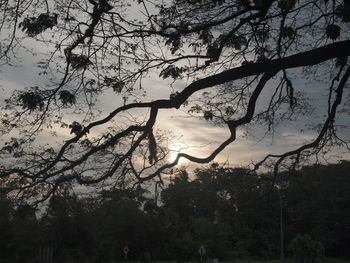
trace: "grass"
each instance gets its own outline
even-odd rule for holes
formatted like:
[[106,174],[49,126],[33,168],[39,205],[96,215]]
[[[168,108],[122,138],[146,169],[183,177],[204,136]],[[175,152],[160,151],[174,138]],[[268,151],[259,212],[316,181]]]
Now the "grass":
[[[294,263],[295,261],[288,259],[282,261],[278,259],[273,260],[269,260],[249,259],[238,259],[234,260],[224,261],[219,261],[219,263]],[[327,258],[323,260],[319,263],[350,263],[350,259],[346,260],[343,260],[331,258]],[[186,261],[184,262],[178,261],[172,260],[174,261],[150,261],[147,263],[200,263],[200,261]],[[142,261],[123,261],[121,262],[105,262],[108,263],[146,263]],[[212,260],[205,260],[207,261],[203,261],[203,263],[212,263]]]

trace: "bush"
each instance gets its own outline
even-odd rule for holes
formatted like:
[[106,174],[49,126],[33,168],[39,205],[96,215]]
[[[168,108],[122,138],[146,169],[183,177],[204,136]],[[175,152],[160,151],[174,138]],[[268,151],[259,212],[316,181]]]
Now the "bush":
[[312,236],[307,235],[301,236],[299,235],[295,238],[294,238],[288,248],[291,252],[296,263],[311,263],[318,262],[323,259],[324,255],[324,247],[322,243],[317,241],[315,241],[310,237]]

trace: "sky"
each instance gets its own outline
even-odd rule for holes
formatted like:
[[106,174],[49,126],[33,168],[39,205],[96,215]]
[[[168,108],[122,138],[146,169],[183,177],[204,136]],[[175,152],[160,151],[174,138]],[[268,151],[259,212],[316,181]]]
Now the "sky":
[[[238,131],[237,140],[225,149],[215,160],[218,162],[227,162],[231,165],[236,166],[246,165],[259,160],[269,153],[279,154],[297,147],[302,143],[315,137],[315,133],[311,131],[301,133],[300,130],[305,128],[305,124],[311,123],[316,116],[322,117],[322,112],[325,106],[325,101],[319,97],[311,94],[310,96],[315,98],[314,105],[316,105],[315,113],[311,117],[307,118],[302,116],[298,122],[286,122],[278,128],[274,135],[269,135],[264,138],[265,129],[256,125],[254,126],[254,137],[250,136],[246,137],[243,130]],[[198,157],[205,157],[229,136],[229,130],[225,127],[216,126],[202,119],[196,118],[190,118],[186,110],[182,108],[179,110],[161,110],[159,114],[159,118],[156,123],[156,127],[173,135],[173,139],[169,146],[175,153],[180,150]],[[23,55],[22,60],[24,61],[17,67],[2,67],[0,80],[2,93],[1,98],[1,104],[11,93],[15,89],[21,89],[32,85],[43,84],[45,77],[39,76],[37,70],[34,66],[37,59],[30,56]],[[154,75],[144,81],[148,96],[153,99],[168,98],[172,90],[167,81]],[[115,109],[120,102],[116,103],[120,97],[118,94],[110,93],[105,93],[100,100],[102,106],[99,107],[102,111],[101,117],[105,116],[110,112]],[[60,130],[59,135],[62,139],[70,137],[69,130]],[[176,83],[176,87],[179,91],[188,84],[183,81]],[[267,88],[266,94],[262,94],[261,103],[269,96],[269,86]],[[49,136],[45,138],[52,143],[61,138],[53,138]],[[189,166],[188,162],[182,160],[179,164]],[[306,84],[296,82],[299,87]],[[174,159],[174,154],[171,154],[170,159]],[[272,80],[271,88],[275,85]]]
[[[291,73],[297,74],[293,81],[297,90],[304,92],[314,105],[314,110],[312,116],[300,116],[297,122],[288,121],[279,126],[274,134],[265,136],[265,128],[257,125],[249,125],[249,130],[253,135],[246,136],[246,129],[238,130],[237,140],[225,149],[214,161],[219,162],[227,162],[233,166],[244,166],[260,160],[268,153],[279,154],[294,149],[304,143],[313,139],[316,135],[314,131],[304,130],[307,125],[316,123],[323,119],[327,102],[326,98],[327,94],[326,83],[319,81],[304,80],[298,77],[301,72],[297,70]],[[206,157],[229,136],[229,130],[225,127],[218,126],[199,118],[190,118],[185,107],[178,110],[161,110],[155,127],[172,135],[173,139],[168,146],[175,152],[180,151],[200,157]],[[15,66],[1,66],[0,82],[1,96],[0,105],[4,105],[4,100],[16,89],[22,89],[29,86],[49,84],[48,76],[38,75],[38,69],[35,64],[42,58],[40,54],[43,50],[43,46],[27,42],[36,53],[37,57],[21,50],[17,55],[21,61]],[[147,92],[147,100],[167,98],[174,91],[180,91],[190,83],[180,80],[171,88],[168,80],[163,80],[156,74],[151,74],[142,82]],[[111,92],[107,92],[101,96],[98,108],[102,111],[101,118],[122,104],[120,95]],[[69,130],[57,129],[59,138],[53,138],[49,136],[44,137],[48,144],[53,144],[59,140],[64,140],[70,137]],[[277,80],[271,80],[256,105],[263,105],[271,94]],[[335,149],[330,156],[330,161],[336,161],[342,158],[350,158],[349,154],[345,153],[345,149]],[[75,120],[76,116],[66,116],[66,122],[71,122]],[[187,161],[180,161],[180,165],[191,166]],[[169,160],[173,159],[175,155],[171,154]],[[324,94],[320,94],[320,90],[324,90]],[[334,157],[337,153],[340,157]],[[194,96],[201,96],[200,93]]]

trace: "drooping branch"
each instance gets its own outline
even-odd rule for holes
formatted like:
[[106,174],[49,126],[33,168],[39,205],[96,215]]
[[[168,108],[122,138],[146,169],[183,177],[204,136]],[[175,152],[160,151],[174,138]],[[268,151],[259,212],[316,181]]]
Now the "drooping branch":
[[[111,120],[119,113],[134,108],[150,108],[158,109],[179,108],[193,93],[206,88],[215,86],[239,79],[267,72],[277,72],[282,69],[292,68],[316,64],[339,56],[350,55],[350,41],[344,41],[332,44],[313,50],[283,58],[264,62],[251,64],[228,70],[218,74],[204,78],[194,82],[188,86],[181,92],[171,99],[165,100],[157,100],[152,102],[140,103],[134,103],[123,106],[110,113],[107,117],[98,121],[89,124],[79,133],[74,137],[66,142],[62,147],[53,161],[45,168],[34,175],[34,179],[46,173],[58,163],[62,158],[67,148],[72,144],[77,142],[94,127],[104,124]],[[251,98],[252,103],[249,103],[246,115],[242,118],[228,123],[231,133],[237,127],[249,122],[253,116],[255,107],[255,102],[259,95],[261,90],[255,90]],[[227,145],[232,142],[233,136],[208,158],[200,159],[184,155],[179,155],[192,161],[201,162],[206,162],[211,160]],[[76,161],[63,169],[59,169],[59,171],[66,171],[85,160],[100,149],[98,147],[87,152],[84,156],[79,159],[82,161]],[[131,126],[116,137],[121,138],[133,130],[142,130],[143,128]],[[262,85],[257,87],[264,88]],[[106,146],[100,146],[101,149]],[[54,173],[58,174],[59,172]]]
[[[37,175],[44,174],[56,165],[60,161],[69,145],[77,142],[94,127],[104,124],[111,120],[121,112],[136,108],[154,108],[161,109],[178,108],[191,96],[196,92],[204,89],[247,77],[260,74],[266,72],[276,72],[283,69],[293,68],[317,64],[333,58],[346,55],[350,55],[350,41],[344,41],[328,45],[320,48],[283,58],[259,63],[255,63],[224,71],[224,72],[210,76],[194,82],[188,86],[181,92],[171,99],[165,100],[157,100],[152,102],[138,103],[132,103],[118,108],[112,112],[105,118],[91,123],[81,130],[82,131],[64,144],[53,161],[44,169],[37,173]],[[230,123],[231,127],[245,124],[253,116],[250,114],[255,113],[251,107],[249,115],[235,123]],[[94,150],[86,154],[86,158],[95,152],[97,152]],[[257,96],[261,93],[255,93],[254,97]],[[135,126],[131,129],[137,129]]]
[[178,164],[180,158],[184,158],[192,162],[199,163],[208,163],[211,161],[230,144],[236,140],[236,133],[237,127],[241,126],[241,125],[249,123],[252,119],[254,115],[257,100],[262,91],[269,79],[271,79],[278,71],[271,71],[273,72],[268,72],[263,75],[260,80],[253,92],[249,100],[246,112],[244,116],[237,120],[228,121],[227,124],[231,134],[229,138],[225,141],[211,153],[208,157],[204,158],[199,158],[185,153],[181,153],[177,154],[176,159],[172,163],[165,165],[161,167],[154,173],[145,177],[139,179],[140,183],[141,182],[152,179],[157,176],[162,172],[167,169],[171,168]]
[[[140,103],[131,103],[117,108],[106,117],[97,121],[92,122],[84,127],[72,138],[66,141],[52,158],[46,163],[40,163],[38,171],[17,168],[1,171],[0,176],[4,178],[12,174],[31,179],[33,183],[23,187],[23,190],[44,183],[50,184],[51,188],[49,195],[56,189],[58,185],[68,181],[76,180],[79,184],[94,184],[113,176],[126,160],[130,160],[133,154],[148,137],[151,162],[157,162],[156,142],[152,130],[157,117],[157,112],[161,109],[180,108],[196,92],[248,77],[262,75],[259,82],[250,97],[244,116],[236,120],[226,121],[227,126],[231,133],[228,139],[221,143],[209,156],[202,158],[180,152],[172,163],[163,165],[153,173],[142,177],[138,175],[137,179],[142,182],[158,176],[167,169],[175,166],[182,157],[196,163],[206,163],[211,161],[226,147],[236,140],[236,129],[245,124],[250,123],[255,114],[256,102],[268,80],[281,70],[306,66],[315,65],[331,59],[350,55],[350,40],[334,43],[290,56],[253,63],[253,62],[212,75],[193,82],[172,98]],[[68,159],[70,147],[77,143],[94,128],[101,126],[111,121],[122,112],[139,108],[147,108],[151,110],[149,119],[146,124],[131,125],[118,132],[97,146],[93,147],[71,160]],[[132,134],[136,138],[129,146],[128,150],[121,156],[116,157],[104,173],[94,178],[85,177],[82,173],[74,172],[74,168],[82,165],[91,157],[111,146],[115,146],[119,140],[126,138]],[[65,85],[70,69],[70,62],[73,50],[87,41],[89,47],[93,37],[96,37],[95,31],[100,23],[102,28],[102,20],[105,13],[112,14],[107,1],[100,1],[88,0],[93,6],[92,18],[86,29],[67,49],[65,53],[67,62],[62,83],[54,90],[54,94]],[[230,35],[234,35],[241,25],[265,15],[267,10],[273,1],[266,1],[270,4],[263,10],[258,10],[253,7],[248,7],[234,13],[230,16],[209,23],[186,29],[173,27],[180,34],[185,35],[192,32],[197,32],[229,21],[236,18],[245,16],[222,42],[220,47],[222,52],[225,42],[229,40]],[[336,91],[337,95],[319,136],[314,142],[282,155],[269,155],[263,162],[270,158],[279,158],[277,164],[281,163],[286,157],[296,155],[309,148],[317,146],[335,118],[337,106],[341,103],[342,91],[349,74],[348,69]],[[127,37],[128,34],[137,36],[138,31],[131,31],[110,37],[118,38],[120,44],[120,37]],[[168,37],[170,36],[163,27],[162,32],[152,31],[147,33]],[[172,60],[164,60],[168,63],[176,62],[181,58],[193,58],[185,55],[176,57]],[[49,102],[43,115],[42,122],[45,114],[49,109]],[[206,56],[199,55],[196,57],[205,58]],[[119,44],[119,60],[121,50]],[[139,30],[140,34],[147,31]],[[293,94],[289,95],[293,100]]]
[[337,88],[335,91],[336,97],[332,104],[332,105],[327,117],[324,122],[322,128],[319,133],[317,137],[311,142],[303,145],[291,151],[286,152],[282,154],[269,154],[262,160],[256,164],[254,169],[257,170],[264,163],[271,158],[278,158],[274,166],[274,175],[277,175],[278,169],[280,164],[287,158],[291,156],[297,156],[297,160],[299,158],[301,153],[306,150],[310,149],[315,148],[319,145],[324,138],[327,132],[332,126],[335,120],[336,115],[338,106],[341,104],[343,93],[344,88],[350,76],[350,68],[349,66],[341,79]]
[[[0,54],[0,60],[4,58],[5,57],[7,57],[9,52],[13,46],[14,40],[15,42],[17,28],[19,16],[20,0],[18,0],[16,4],[15,14],[15,18],[13,27],[12,32],[10,43],[7,46],[5,50],[5,51],[2,52],[2,54]],[[2,30],[2,25],[1,28]],[[1,33],[1,29],[0,31]]]
[[194,93],[200,90],[219,85],[235,80],[260,74],[269,71],[278,71],[283,69],[298,68],[296,67],[310,66],[318,64],[333,58],[341,57],[350,55],[350,40],[338,42],[315,49],[279,59],[271,60],[258,63],[252,63],[239,67],[224,71],[224,72],[207,77],[192,83],[176,96],[174,97],[173,101],[166,100],[160,101],[155,101],[154,104],[158,104],[162,108],[170,108],[174,107],[178,108]]

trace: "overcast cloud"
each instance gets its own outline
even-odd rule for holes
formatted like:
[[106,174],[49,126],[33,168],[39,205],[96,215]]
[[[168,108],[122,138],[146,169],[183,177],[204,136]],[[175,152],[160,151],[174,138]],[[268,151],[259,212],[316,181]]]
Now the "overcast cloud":
[[[269,153],[279,154],[291,150],[316,137],[316,132],[305,129],[309,125],[319,124],[325,117],[327,105],[327,89],[322,79],[315,81],[300,79],[301,71],[297,69],[295,77],[291,73],[295,89],[301,92],[308,91],[306,95],[313,104],[314,112],[311,117],[299,116],[298,122],[286,122],[279,126],[274,134],[265,136],[266,128],[255,125],[248,130],[255,136],[245,136],[245,130],[238,130],[237,140],[220,154],[215,161],[222,162],[227,161],[233,165],[246,165],[254,161],[258,161]],[[156,127],[171,132],[176,139],[171,146],[175,151],[183,147],[184,152],[201,157],[206,157],[230,135],[227,127],[218,127],[202,119],[188,118],[185,108],[183,111],[173,110],[161,110],[160,117],[157,121]],[[4,105],[4,101],[14,90],[37,85],[45,86],[53,76],[58,81],[60,76],[44,75],[38,75],[39,71],[36,64],[41,58],[40,53],[45,51],[42,45],[38,45],[28,42],[29,47],[35,49],[38,55],[34,57],[29,53],[21,51],[17,54],[21,62],[16,66],[2,66],[1,71],[0,83],[2,91],[0,104]],[[188,83],[184,81],[177,81],[172,88],[170,82],[163,80],[153,73],[143,80],[143,86],[147,92],[147,101],[154,99],[168,98],[173,91],[181,91]],[[95,106],[102,111],[101,118],[122,104],[120,95],[110,92],[101,95],[100,102]],[[59,140],[63,141],[71,136],[68,129],[57,129],[59,137],[44,136],[47,143],[52,144]],[[258,107],[266,104],[266,99],[271,95],[272,89],[267,87],[258,102]],[[344,149],[336,149],[334,153],[348,159],[349,154],[344,154]],[[78,117],[75,115],[64,117],[67,123],[74,121]],[[319,76],[325,75],[327,69],[322,66],[319,70]],[[340,118],[339,123],[346,123],[345,118]],[[139,111],[142,119],[147,113]],[[276,84],[272,81],[268,84],[272,87]],[[347,136],[349,132],[345,131],[342,135]]]

